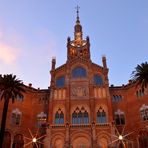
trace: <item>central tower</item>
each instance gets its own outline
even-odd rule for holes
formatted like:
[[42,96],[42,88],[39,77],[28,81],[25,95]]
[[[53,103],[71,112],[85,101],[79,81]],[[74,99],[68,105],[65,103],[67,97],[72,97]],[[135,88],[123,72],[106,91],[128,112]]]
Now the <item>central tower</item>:
[[82,27],[80,23],[79,14],[79,8],[77,5],[77,13],[76,22],[74,28],[74,39],[71,41],[70,37],[68,37],[67,42],[67,60],[70,61],[78,58],[82,58],[86,60],[90,60],[90,46],[89,39],[88,35],[84,41],[83,36],[83,34]]

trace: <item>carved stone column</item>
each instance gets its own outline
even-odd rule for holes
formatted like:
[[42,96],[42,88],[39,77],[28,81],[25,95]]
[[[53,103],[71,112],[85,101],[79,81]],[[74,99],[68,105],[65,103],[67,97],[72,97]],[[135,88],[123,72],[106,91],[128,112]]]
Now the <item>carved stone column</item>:
[[92,122],[92,146],[93,148],[97,148],[97,144],[96,133],[96,129],[95,122]]
[[63,147],[68,148],[70,147],[70,132],[69,123],[66,123],[66,131],[65,142],[65,146]]
[[93,98],[92,98],[89,100],[90,104],[90,117],[91,115],[90,121],[91,123],[95,121],[95,103]]
[[[66,79],[66,85],[67,83],[66,90],[66,106],[65,104],[66,112],[69,113],[70,113],[70,70],[69,65],[67,65],[67,69],[66,76],[67,74]],[[64,114],[66,115],[66,119],[64,120],[69,123],[70,123],[70,114]]]
[[46,136],[44,140],[44,148],[52,148],[51,134],[51,126],[49,124],[49,128],[46,129]]

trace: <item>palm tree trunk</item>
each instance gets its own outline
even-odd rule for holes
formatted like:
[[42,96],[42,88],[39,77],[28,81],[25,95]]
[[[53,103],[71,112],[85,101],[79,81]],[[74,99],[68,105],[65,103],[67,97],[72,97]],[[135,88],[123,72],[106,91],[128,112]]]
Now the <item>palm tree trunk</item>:
[[5,98],[4,101],[4,105],[3,110],[1,123],[0,136],[0,148],[2,148],[4,137],[6,123],[7,115],[8,108],[9,102],[9,98]]

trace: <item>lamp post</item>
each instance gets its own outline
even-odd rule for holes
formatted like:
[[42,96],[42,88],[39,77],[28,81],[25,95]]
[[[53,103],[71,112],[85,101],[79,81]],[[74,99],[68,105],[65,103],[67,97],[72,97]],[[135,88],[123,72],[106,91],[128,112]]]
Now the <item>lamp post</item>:
[[121,143],[122,143],[124,148],[126,148],[126,146],[123,140],[124,140],[122,135],[119,135],[118,138],[120,142]]
[[118,146],[117,147],[119,148],[120,146],[121,143],[123,147],[123,148],[127,148],[126,142],[129,142],[127,141],[131,142],[133,141],[128,140],[128,138],[127,137],[135,132],[136,131],[129,132],[125,134],[125,125],[122,129],[122,130],[121,134],[113,121],[112,126],[115,130],[116,133],[114,135],[112,132],[111,136],[114,137],[114,140],[110,141],[112,142],[108,144],[111,145],[116,142],[118,142]]

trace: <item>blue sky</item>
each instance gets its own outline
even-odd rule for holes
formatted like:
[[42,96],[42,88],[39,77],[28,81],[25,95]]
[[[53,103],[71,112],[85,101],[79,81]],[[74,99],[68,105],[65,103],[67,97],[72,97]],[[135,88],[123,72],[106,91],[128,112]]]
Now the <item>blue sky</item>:
[[80,20],[83,27],[83,37],[89,36],[91,45],[91,57],[92,61],[102,66],[101,57],[105,54],[107,58],[107,63],[109,70],[109,78],[110,84],[119,85],[126,84],[130,78],[132,72],[137,65],[148,60],[148,0],[71,0],[0,0],[0,73],[2,74],[11,73],[16,74],[18,78],[22,80],[25,84],[32,83],[34,88],[47,88],[50,83],[50,76],[51,60],[53,56],[56,56],[57,67],[65,63],[67,56],[66,42],[69,35],[73,39],[74,26],[76,18],[76,12],[75,8],[78,4],[80,7]]

